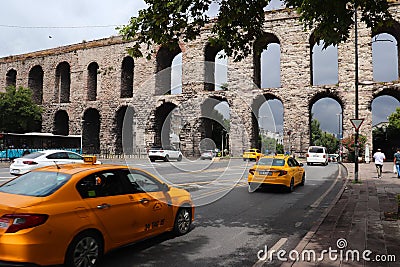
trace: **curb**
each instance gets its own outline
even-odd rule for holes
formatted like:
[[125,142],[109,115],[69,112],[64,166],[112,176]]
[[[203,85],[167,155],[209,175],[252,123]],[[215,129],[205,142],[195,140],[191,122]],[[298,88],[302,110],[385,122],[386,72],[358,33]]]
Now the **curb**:
[[[348,183],[348,172],[346,167],[341,163],[338,163],[347,171],[346,180],[338,193],[335,198],[331,203],[325,210],[324,212],[312,227],[302,239],[294,249],[294,251],[300,252],[304,250],[304,249],[314,236],[320,226],[329,213],[333,208],[341,197]],[[283,263],[279,266],[284,267],[293,266],[293,265],[298,262],[294,261],[288,261]]]

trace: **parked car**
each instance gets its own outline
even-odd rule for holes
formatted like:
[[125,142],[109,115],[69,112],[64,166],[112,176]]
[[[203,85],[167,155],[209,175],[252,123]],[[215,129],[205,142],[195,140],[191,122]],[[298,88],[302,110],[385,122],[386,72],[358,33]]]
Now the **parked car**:
[[328,154],[328,161],[331,162],[337,162],[339,157],[339,155],[337,154]]
[[9,266],[65,265],[69,267],[96,266],[103,255],[116,248],[169,231],[182,236],[190,231],[194,215],[194,209],[190,194],[187,191],[169,186],[151,174],[140,169],[114,165],[78,164],[67,164],[36,169],[26,174],[19,176],[0,186],[0,265]]
[[[77,153],[65,150],[45,150],[27,154],[20,158],[14,159],[12,163],[9,168],[10,174],[15,175],[21,175],[26,173],[34,169],[46,166],[53,165],[58,165],[72,163],[84,163],[84,159],[83,156]],[[100,161],[96,161],[97,165],[102,163]]]
[[295,186],[300,185],[304,185],[306,177],[305,171],[302,163],[297,162],[297,160],[290,156],[265,156],[260,159],[249,171],[248,178],[249,187],[249,191],[252,192],[262,186],[267,185],[276,185],[285,186],[288,192],[294,191]]
[[328,157],[327,148],[322,146],[310,146],[308,149],[306,156],[306,159],[307,165],[319,164],[326,165],[324,166],[328,165]]
[[212,150],[206,150],[202,152],[200,158],[203,160],[208,159],[212,160],[216,155],[216,153]]
[[263,156],[260,150],[258,149],[253,148],[245,151],[242,156],[244,161],[251,160],[257,161]]
[[156,146],[151,148],[148,152],[148,156],[151,162],[153,162],[156,160],[163,160],[167,162],[168,161],[172,159],[174,159],[178,161],[181,161],[183,157],[181,151],[171,146],[162,147],[160,146]]

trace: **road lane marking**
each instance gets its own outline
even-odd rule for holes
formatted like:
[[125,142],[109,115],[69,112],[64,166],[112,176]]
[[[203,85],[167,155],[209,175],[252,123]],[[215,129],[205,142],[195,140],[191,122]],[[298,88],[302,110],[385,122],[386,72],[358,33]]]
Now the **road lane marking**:
[[277,251],[287,242],[288,238],[281,238],[278,242],[269,249],[268,250],[268,254],[265,260],[264,259],[260,259],[252,266],[255,267],[260,267],[264,265],[268,260],[272,258],[271,252],[275,252]]
[[331,192],[338,181],[342,176],[342,172],[340,166],[338,165],[339,170],[339,174],[337,176],[335,180],[326,192],[317,199],[310,207],[312,208],[316,208],[320,205],[322,201],[326,196],[328,194]]

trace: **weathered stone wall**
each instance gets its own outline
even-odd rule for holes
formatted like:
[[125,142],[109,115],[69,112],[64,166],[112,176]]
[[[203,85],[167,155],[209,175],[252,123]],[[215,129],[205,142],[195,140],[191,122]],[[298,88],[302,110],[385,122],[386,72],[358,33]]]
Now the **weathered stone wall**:
[[[338,46],[338,84],[319,86],[311,86],[310,40],[311,32],[304,30],[295,12],[287,9],[266,13],[265,32],[274,34],[279,40],[281,53],[281,88],[257,88],[253,82],[254,70],[253,55],[238,63],[228,58],[228,91],[204,91],[204,54],[211,28],[206,27],[198,39],[190,43],[180,43],[182,54],[182,95],[155,95],[155,79],[156,65],[155,56],[149,61],[143,58],[134,59],[133,98],[120,98],[122,62],[127,55],[126,49],[130,44],[117,37],[51,49],[12,57],[0,58],[0,89],[6,86],[6,74],[11,69],[17,70],[17,86],[27,87],[29,71],[36,65],[40,65],[44,71],[43,84],[43,132],[50,132],[54,130],[54,116],[57,111],[64,110],[68,113],[70,134],[81,134],[84,114],[90,107],[100,112],[100,149],[114,150],[116,140],[115,121],[116,112],[123,106],[130,106],[134,108],[136,146],[143,148],[154,142],[155,130],[155,110],[164,103],[172,103],[179,108],[174,112],[176,121],[180,121],[180,126],[174,125],[173,130],[180,138],[182,150],[188,155],[197,154],[203,130],[199,119],[201,115],[201,104],[210,97],[227,101],[230,105],[231,127],[229,135],[231,153],[236,156],[254,143],[252,129],[251,107],[258,96],[267,95],[281,100],[284,107],[284,123],[285,149],[289,144],[288,131],[292,130],[290,142],[295,151],[304,151],[309,145],[309,127],[312,105],[321,98],[331,97],[337,100],[343,109],[343,123],[344,137],[349,135],[354,131],[349,119],[354,118],[354,101],[355,97],[354,74],[355,59],[354,54],[354,30],[350,36],[349,41]],[[365,119],[360,132],[368,137],[368,144],[372,145],[372,124],[371,103],[374,98],[382,94],[390,94],[400,99],[399,81],[391,83],[380,83],[359,86],[359,117]],[[371,32],[360,22],[358,31],[359,49],[359,81],[372,81],[372,61]],[[62,62],[68,62],[71,72],[70,103],[60,103],[55,97],[56,82],[55,73],[57,65]],[[99,67],[97,78],[97,100],[87,101],[87,89],[88,65],[95,61]],[[394,4],[390,9],[396,20],[400,22],[400,7]]]

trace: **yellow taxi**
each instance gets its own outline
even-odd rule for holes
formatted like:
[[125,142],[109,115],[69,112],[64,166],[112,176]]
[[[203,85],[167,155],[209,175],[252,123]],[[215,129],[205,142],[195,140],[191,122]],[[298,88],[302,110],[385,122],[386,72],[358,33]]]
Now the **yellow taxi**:
[[178,235],[189,233],[194,216],[194,207],[190,195],[187,191],[169,186],[151,174],[140,169],[116,165],[68,164],[66,165],[57,165],[40,168],[18,177],[0,186],[0,265],[16,265],[24,263],[39,265],[55,265],[62,264],[75,267],[95,266],[103,254],[115,248],[168,231],[173,231]]
[[257,161],[263,156],[260,150],[258,149],[253,148],[245,151],[242,156],[244,161],[251,160]]
[[277,156],[265,156],[260,159],[254,166],[250,168],[248,176],[249,189],[250,193],[256,190],[260,187],[264,185],[282,185],[286,187],[288,192],[294,191],[294,187],[298,185],[305,185],[305,171],[303,167],[303,164],[299,162],[291,156],[279,155]]

